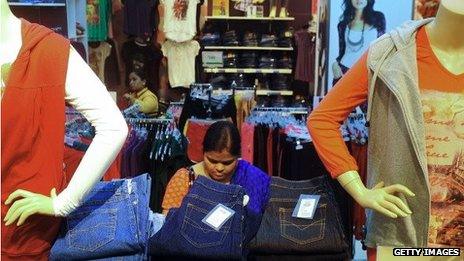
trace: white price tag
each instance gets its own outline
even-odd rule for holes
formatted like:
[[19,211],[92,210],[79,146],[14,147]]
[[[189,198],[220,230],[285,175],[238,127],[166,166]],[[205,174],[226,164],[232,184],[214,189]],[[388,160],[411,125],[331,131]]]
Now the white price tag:
[[215,208],[208,213],[208,215],[201,221],[216,230],[219,231],[224,224],[225,223],[235,214],[235,211],[221,204],[218,204]]
[[297,218],[312,219],[314,216],[320,196],[321,195],[300,195],[300,197],[296,206],[293,212],[292,216]]

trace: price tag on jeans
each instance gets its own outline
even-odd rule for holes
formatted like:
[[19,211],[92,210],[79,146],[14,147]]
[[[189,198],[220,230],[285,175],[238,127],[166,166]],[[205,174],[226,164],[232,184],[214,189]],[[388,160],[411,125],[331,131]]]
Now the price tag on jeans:
[[309,195],[301,194],[297,204],[293,212],[292,216],[297,218],[312,219],[314,216],[320,196],[321,195]]
[[209,212],[205,218],[201,221],[217,231],[219,231],[224,224],[235,214],[235,211],[221,204],[218,204],[214,209]]

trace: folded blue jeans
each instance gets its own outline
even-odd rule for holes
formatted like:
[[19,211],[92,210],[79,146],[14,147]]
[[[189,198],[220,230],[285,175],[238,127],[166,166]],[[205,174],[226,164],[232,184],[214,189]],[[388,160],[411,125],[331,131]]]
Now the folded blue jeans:
[[[184,199],[180,208],[175,209],[171,209],[166,218],[164,226],[149,241],[149,251],[151,255],[158,256],[167,256],[171,258],[178,258],[185,257],[224,260],[242,259],[243,255],[244,225],[244,221],[246,213],[243,203],[243,198],[245,194],[245,190],[241,187],[237,185],[226,185],[201,176],[196,179],[189,192]],[[224,223],[218,231],[203,223],[202,219],[207,216],[209,212],[215,208],[219,203],[235,211],[234,215]]]
[[151,179],[147,173],[131,179],[124,179],[107,182],[99,182],[84,199],[84,203],[67,217],[63,223],[61,231],[51,250],[50,260],[68,260],[97,259],[133,255],[140,257],[132,260],[147,260],[146,245],[151,230],[149,216],[149,201],[151,185]]
[[[285,180],[279,177],[272,177],[271,184],[271,193],[270,200],[265,211],[260,228],[256,236],[250,243],[250,251],[255,254],[271,254],[276,255],[299,254],[329,254],[346,253],[349,249],[349,241],[345,236],[342,226],[342,222],[338,205],[336,201],[332,188],[326,175],[308,180],[298,181]],[[291,216],[301,194],[316,195],[321,195],[313,219],[303,219]]]

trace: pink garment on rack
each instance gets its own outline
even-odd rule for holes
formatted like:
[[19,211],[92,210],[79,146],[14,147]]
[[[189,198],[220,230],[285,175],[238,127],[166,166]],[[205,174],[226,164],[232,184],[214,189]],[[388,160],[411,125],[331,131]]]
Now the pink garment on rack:
[[253,156],[254,146],[254,125],[246,122],[244,122],[241,127],[241,155],[243,160],[245,160],[249,162],[253,162],[254,154]]

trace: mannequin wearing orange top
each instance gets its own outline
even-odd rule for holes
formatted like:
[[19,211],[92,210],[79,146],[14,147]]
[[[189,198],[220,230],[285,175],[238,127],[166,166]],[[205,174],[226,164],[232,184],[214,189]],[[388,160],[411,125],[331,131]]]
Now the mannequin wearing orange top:
[[[70,45],[68,40],[43,26],[20,19],[13,15],[6,0],[0,0],[0,54],[2,95],[1,102],[1,204],[2,221],[1,246],[2,260],[48,260],[48,254],[60,228],[60,217],[66,216],[79,206],[85,196],[98,181],[117,155],[127,136],[127,126],[122,115],[103,84],[77,52]],[[72,106],[86,117],[96,130],[96,135],[68,185],[63,170],[63,153],[65,114],[65,102]]]
[[[308,127],[319,155],[332,176],[337,179],[349,194],[368,212],[366,245],[370,248],[403,246],[408,247],[445,246],[464,247],[462,216],[464,216],[464,176],[462,163],[464,147],[464,38],[462,26],[464,22],[464,0],[442,0],[436,19],[410,22],[386,35],[374,43],[369,50],[328,94],[308,119]],[[368,100],[369,104],[368,119],[370,123],[369,136],[369,149],[368,188],[361,182],[354,159],[350,156],[338,130],[339,125],[355,107]],[[375,258],[375,254],[370,250],[369,259]]]

